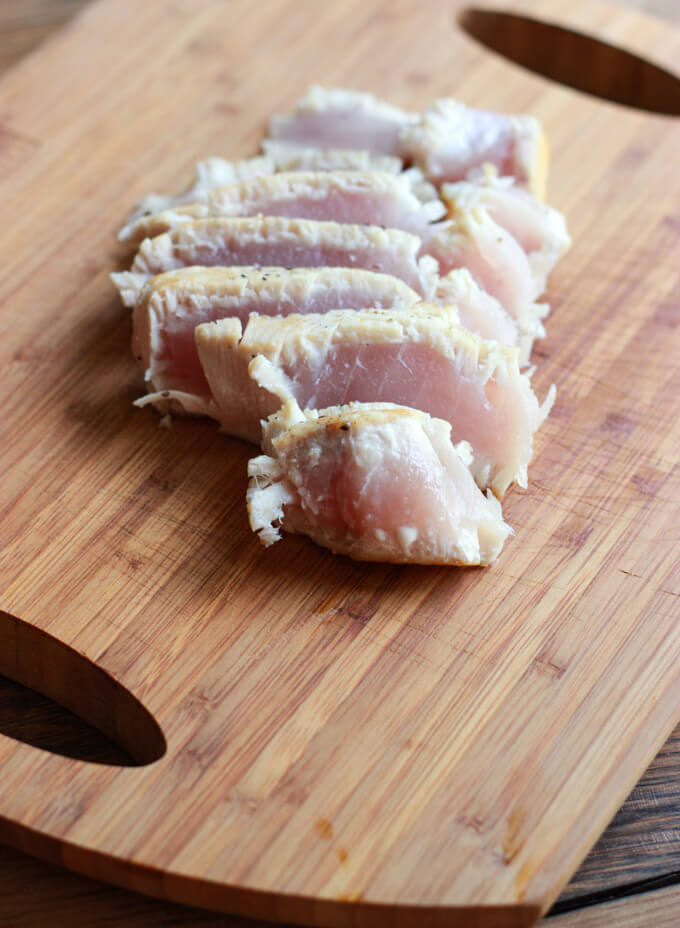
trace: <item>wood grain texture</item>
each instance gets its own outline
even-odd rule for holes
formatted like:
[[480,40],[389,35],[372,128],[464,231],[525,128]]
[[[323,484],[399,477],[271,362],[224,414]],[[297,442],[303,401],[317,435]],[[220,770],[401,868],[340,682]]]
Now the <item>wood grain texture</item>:
[[680,729],[676,728],[571,881],[558,902],[573,904],[600,897],[626,887],[628,892],[636,886],[642,891],[655,881],[676,882],[680,880]]
[[[612,924],[612,912],[619,916],[622,908],[592,903],[621,893],[632,914],[640,911],[632,892],[650,896],[650,912],[657,913],[659,893],[650,893],[650,888],[665,881],[676,883],[680,872],[680,836],[678,825],[680,802],[680,731],[677,727],[559,898],[555,911],[574,906],[568,924],[577,924],[577,914],[587,905],[587,921],[594,926]],[[249,926],[233,916],[211,915],[200,910],[159,901],[66,872],[61,868],[26,856],[7,846],[0,848],[0,925],[14,926],[44,925],[49,917],[55,928],[71,928],[103,924],[160,928],[173,924],[243,928]],[[101,763],[125,763],[128,757],[104,736],[35,693],[0,676],[0,730],[27,742]],[[551,924],[561,925],[566,916]],[[669,916],[666,925],[675,927]]]
[[[656,928],[675,928],[672,892],[649,892],[653,880],[677,879],[678,861],[677,809],[680,803],[676,785],[680,780],[680,755],[677,728],[559,899],[557,905],[579,906],[576,910],[546,922],[545,928],[578,925],[582,916],[586,925],[601,928],[618,925],[616,918],[637,928],[655,924]],[[9,847],[0,847],[0,927],[25,928],[48,924],[53,928],[89,928],[94,925],[119,925],[128,928],[162,928],[171,925],[201,928],[254,928],[253,922],[153,899],[67,872],[61,867],[31,858]],[[23,740],[79,754],[97,762],[119,763],[125,759],[121,751],[93,730],[85,731],[83,724],[68,718],[31,692],[0,677],[0,731],[12,730]],[[620,905],[592,904],[592,900],[619,892],[625,894]],[[630,893],[644,894],[643,902]]]
[[[136,893],[113,887],[64,871],[57,867],[6,847],[0,847],[0,866],[3,876],[0,886],[0,925],[10,928],[29,928],[49,924],[50,928],[90,928],[103,925],[123,925],[127,928],[170,928],[175,925],[184,928],[270,928],[272,923],[209,912],[173,903],[148,898]],[[628,897],[547,919],[541,922],[541,928],[677,928],[677,911],[680,907],[680,887],[674,886],[632,898]]]
[[47,925],[51,928],[88,928],[121,924],[128,928],[222,928],[271,928],[271,923],[208,912],[203,910],[150,898],[65,871],[59,867],[0,845],[0,924],[5,928],[36,928],[40,925]]
[[[0,925],[9,928],[29,928],[49,924],[50,928],[91,928],[95,926],[121,925],[127,928],[169,928],[176,925],[185,928],[272,928],[272,923],[224,915],[147,897],[82,877],[9,848],[0,846],[0,866],[3,876],[0,886]],[[628,897],[542,920],[540,928],[677,928],[677,911],[680,906],[680,886],[671,887],[633,897]]]
[[4,70],[12,65],[51,35],[55,29],[67,22],[91,0],[4,0],[0,6],[0,70]]
[[4,677],[0,677],[0,732],[4,735],[46,750],[94,763],[125,765],[132,763],[130,756],[96,728],[90,725],[52,700],[29,688],[11,681]]
[[[9,67],[51,35],[55,29],[66,23],[81,9],[90,4],[93,0],[4,0],[0,6],[0,35],[2,39],[0,46],[0,72]],[[680,18],[677,0],[616,0],[621,5],[676,21]]]
[[680,909],[680,886],[670,887],[631,898],[623,898],[545,920],[545,928],[675,928],[678,923],[678,913]]
[[[14,137],[37,143],[13,164],[8,206],[50,178],[50,194],[13,227],[0,285],[13,322],[3,349],[11,353],[7,423],[12,423],[5,522],[5,608],[51,631],[115,675],[155,713],[170,742],[166,759],[141,771],[99,771],[2,742],[4,770],[18,789],[3,811],[6,836],[87,871],[151,891],[273,915],[325,922],[358,917],[373,899],[443,905],[484,918],[480,900],[506,906],[507,923],[521,924],[549,903],[667,730],[678,707],[673,602],[677,435],[669,426],[675,377],[671,294],[677,283],[677,180],[668,169],[678,132],[670,120],[630,114],[547,87],[501,63],[464,44],[452,65],[437,31],[403,41],[418,11],[406,3],[398,18],[363,6],[358,21],[344,5],[331,25],[342,52],[302,53],[292,30],[267,40],[280,59],[295,55],[299,70],[263,67],[248,36],[264,36],[279,7],[240,8],[238,46],[213,4],[150,6],[135,17],[136,43],[153,41],[164,67],[149,81],[122,5],[105,4],[41,54],[42,90],[36,94],[35,58],[6,81]],[[137,386],[125,354],[129,323],[107,292],[104,276],[122,200],[154,183],[176,185],[182,165],[219,146],[218,113],[230,115],[229,154],[248,151],[265,117],[316,77],[372,88],[414,107],[454,85],[464,99],[502,108],[531,108],[544,119],[555,148],[554,202],[567,209],[578,244],[556,279],[551,296],[558,307],[540,374],[542,388],[555,378],[562,389],[558,416],[543,437],[531,493],[509,499],[510,516],[528,540],[488,574],[362,567],[329,557],[294,539],[273,561],[247,536],[241,498],[246,450],[194,422],[160,434],[126,405]],[[91,92],[99,92],[97,117],[85,108],[64,121],[64,93],[50,93],[50,67],[64,85],[71,60],[93,69]],[[629,17],[604,21],[587,7],[583,17],[639,47],[649,41],[662,63],[678,51],[675,37]],[[196,81],[169,91],[158,75],[189,65]],[[304,885],[326,902],[257,893],[270,877],[280,893],[295,894]],[[116,45],[85,56],[84,34],[116,35]],[[621,239],[620,226],[631,212],[645,241]],[[173,131],[173,112],[195,141],[191,153]],[[123,89],[97,77],[115,66],[126,76]],[[402,78],[380,70],[402,48]],[[584,167],[596,121],[599,160]],[[138,100],[142,81],[146,106],[136,121],[128,101]],[[348,61],[349,25],[360,37]],[[657,262],[653,288],[646,270],[652,254]],[[603,673],[615,656],[617,675]]]

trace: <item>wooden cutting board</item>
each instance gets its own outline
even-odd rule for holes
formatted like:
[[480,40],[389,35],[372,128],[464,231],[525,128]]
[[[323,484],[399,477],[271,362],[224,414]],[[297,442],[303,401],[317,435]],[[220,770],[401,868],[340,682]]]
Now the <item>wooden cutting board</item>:
[[[0,736],[0,839],[90,875],[168,898],[251,915],[329,926],[526,926],[547,909],[680,716],[680,331],[680,125],[676,119],[608,104],[534,76],[481,47],[457,28],[455,3],[373,0],[339,2],[103,0],[0,82],[0,188],[4,221],[0,235],[0,431],[0,671],[59,700],[115,738],[141,766],[109,767],[66,759]],[[130,322],[106,275],[127,258],[113,236],[133,201],[149,189],[176,190],[202,155],[244,156],[254,151],[268,115],[291,105],[312,81],[367,89],[414,110],[447,93],[475,105],[533,113],[544,122],[553,150],[549,201],[566,213],[575,246],[551,278],[549,337],[536,349],[538,394],[557,383],[557,406],[539,434],[529,490],[506,497],[505,515],[517,532],[494,567],[485,571],[356,564],[293,536],[265,552],[248,530],[244,501],[248,448],[207,422],[183,421],[164,431],[153,414],[130,406],[143,385],[129,354]],[[541,3],[541,17],[584,29],[672,67],[680,57],[680,38],[668,25],[589,3]],[[619,87],[634,93],[647,81],[623,62]],[[582,73],[606,68],[596,49],[577,56]],[[566,60],[558,31],[543,60]]]

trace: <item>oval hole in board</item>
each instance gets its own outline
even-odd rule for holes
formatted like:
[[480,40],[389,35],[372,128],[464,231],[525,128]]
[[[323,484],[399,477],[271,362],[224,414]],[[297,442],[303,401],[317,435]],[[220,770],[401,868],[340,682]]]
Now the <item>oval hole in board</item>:
[[632,53],[583,33],[518,14],[484,9],[466,8],[458,14],[458,23],[466,33],[491,50],[532,72],[577,90],[612,102],[647,111],[672,116],[680,115],[680,77]]
[[[166,740],[156,720],[135,696],[102,669],[46,632],[0,610],[0,674],[21,686],[21,690],[6,684],[0,691],[3,707],[0,711],[0,732],[18,741],[62,755],[86,761],[124,766],[143,766],[159,759],[167,752]],[[36,716],[36,725],[28,724],[24,714],[29,706]],[[52,701],[51,707],[45,705],[46,699],[36,698],[25,692],[24,687]],[[89,725],[101,733],[90,739]],[[10,718],[13,704],[21,718]]]
[[127,753],[96,729],[71,712],[49,698],[4,676],[0,676],[0,734],[44,750],[77,760],[120,766],[136,766],[136,762]]

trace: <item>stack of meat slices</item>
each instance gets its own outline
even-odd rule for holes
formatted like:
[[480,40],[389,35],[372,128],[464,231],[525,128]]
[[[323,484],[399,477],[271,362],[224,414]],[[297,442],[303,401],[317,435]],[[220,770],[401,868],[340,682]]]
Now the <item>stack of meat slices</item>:
[[194,184],[178,197],[150,195],[139,206],[119,236],[139,247],[129,271],[112,275],[125,304],[133,308],[133,351],[144,370],[148,393],[137,405],[152,405],[167,418],[172,414],[210,416],[227,432],[261,445],[262,453],[250,461],[247,500],[251,526],[266,546],[276,541],[282,530],[304,533],[334,551],[365,560],[473,565],[493,562],[511,530],[503,520],[499,499],[514,482],[525,488],[534,435],[552,406],[554,389],[539,405],[526,371],[534,339],[543,335],[548,306],[540,301],[549,273],[570,244],[563,216],[542,203],[548,162],[543,134],[535,118],[475,111],[453,100],[440,100],[422,114],[411,114],[364,93],[313,88],[292,113],[274,117],[260,156],[234,163],[215,157],[199,164]]

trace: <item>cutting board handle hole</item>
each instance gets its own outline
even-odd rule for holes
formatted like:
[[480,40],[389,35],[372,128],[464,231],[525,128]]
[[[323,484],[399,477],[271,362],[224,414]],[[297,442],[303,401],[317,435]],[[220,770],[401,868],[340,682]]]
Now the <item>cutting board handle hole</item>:
[[[79,760],[123,766],[143,766],[160,759],[166,752],[166,740],[159,725],[148,710],[125,688],[97,665],[44,631],[0,610],[0,677],[8,678],[14,684],[5,682],[0,710],[0,733],[27,744]],[[26,712],[40,712],[40,728],[26,725]]]
[[488,48],[522,67],[551,80],[605,100],[650,112],[675,116],[680,115],[680,78],[647,60],[592,36],[523,15],[471,7],[458,13],[458,24],[470,36]]

